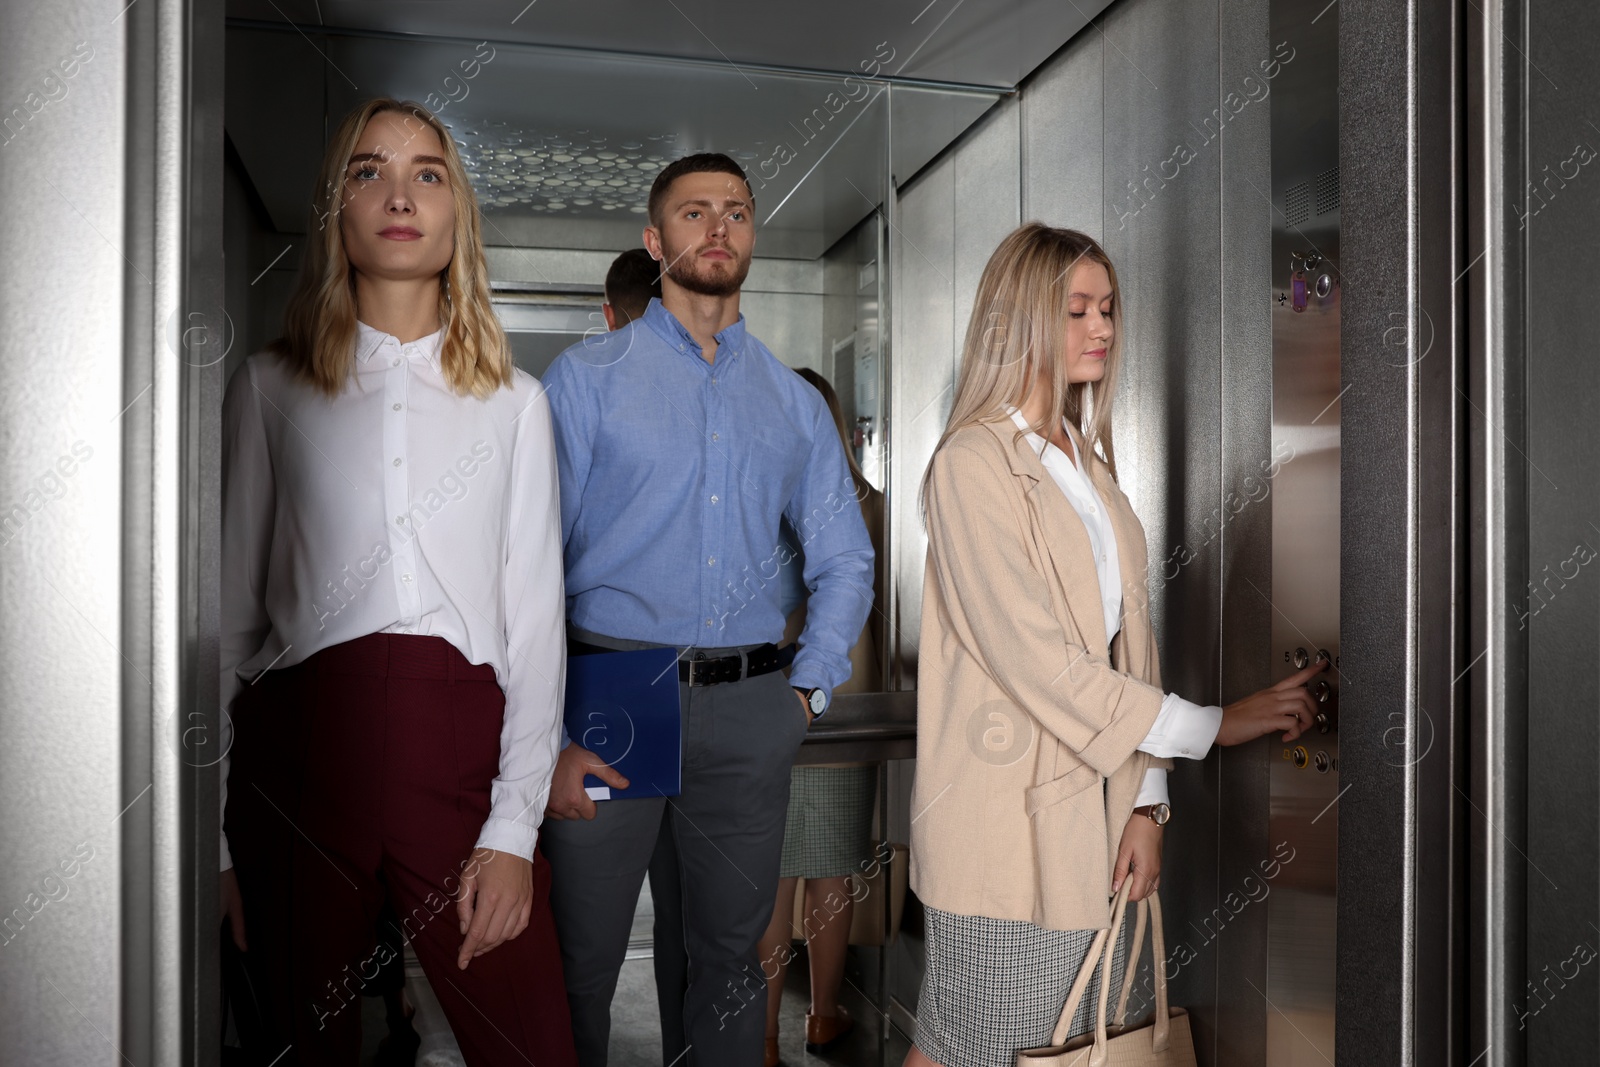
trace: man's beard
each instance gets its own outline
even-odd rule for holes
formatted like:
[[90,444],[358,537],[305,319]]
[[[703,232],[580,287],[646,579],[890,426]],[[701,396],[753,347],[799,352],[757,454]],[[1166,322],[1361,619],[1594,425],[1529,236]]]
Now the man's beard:
[[[721,262],[728,264],[732,269],[724,273],[700,261],[698,251],[673,250],[663,247],[666,257],[665,274],[681,287],[696,294],[714,297],[725,297],[738,293],[748,273],[749,261],[732,258]],[[730,257],[736,255],[729,249]]]

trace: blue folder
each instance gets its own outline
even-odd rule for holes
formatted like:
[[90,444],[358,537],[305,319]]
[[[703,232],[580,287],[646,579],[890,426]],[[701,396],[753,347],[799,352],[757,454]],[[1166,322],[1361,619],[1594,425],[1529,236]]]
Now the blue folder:
[[676,648],[659,648],[568,657],[567,665],[564,720],[570,739],[622,773],[631,782],[627,789],[614,789],[593,775],[585,775],[586,792],[594,800],[676,796],[681,793],[681,726]]

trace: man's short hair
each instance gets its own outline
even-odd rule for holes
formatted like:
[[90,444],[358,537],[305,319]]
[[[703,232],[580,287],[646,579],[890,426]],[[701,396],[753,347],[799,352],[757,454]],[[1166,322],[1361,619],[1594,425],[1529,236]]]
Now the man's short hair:
[[609,268],[604,283],[605,299],[617,313],[619,327],[643,316],[651,298],[660,298],[662,294],[661,280],[661,265],[654,260],[644,248],[634,248],[619,254]]
[[746,173],[736,161],[723,153],[696,153],[677,160],[667,165],[659,174],[652,185],[647,204],[648,216],[651,225],[660,227],[662,219],[663,201],[672,183],[681,176],[693,173],[726,173],[737,177],[745,184],[753,209],[754,197]]

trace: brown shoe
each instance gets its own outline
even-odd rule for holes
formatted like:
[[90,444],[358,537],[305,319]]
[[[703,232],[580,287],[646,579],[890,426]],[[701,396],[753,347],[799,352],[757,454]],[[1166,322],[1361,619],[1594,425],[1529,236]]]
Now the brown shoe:
[[779,1042],[777,1036],[769,1036],[765,1040],[764,1067],[779,1067],[780,1063]]
[[806,1052],[819,1053],[836,1044],[853,1030],[854,1022],[843,1007],[838,1007],[836,1016],[818,1016],[807,1013],[806,1018]]

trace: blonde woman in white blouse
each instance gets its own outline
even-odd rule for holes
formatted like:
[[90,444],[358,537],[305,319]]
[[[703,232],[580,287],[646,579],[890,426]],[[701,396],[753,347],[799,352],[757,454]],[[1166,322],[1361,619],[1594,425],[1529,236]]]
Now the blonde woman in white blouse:
[[[222,898],[233,939],[245,953],[277,1039],[303,1064],[356,1064],[361,1043],[359,995],[403,937],[412,943],[469,1064],[575,1063],[557,945],[548,904],[549,868],[535,847],[559,740],[564,666],[564,604],[556,466],[549,405],[537,381],[514,368],[508,343],[491,309],[475,199],[456,148],[444,126],[416,104],[374,99],[353,112],[333,135],[322,167],[300,283],[285,316],[285,336],[244,364],[229,381],[224,412],[222,693],[234,736],[223,776],[226,795]],[[374,923],[386,898],[399,922],[380,944]]]
[[[1130,899],[1144,899],[1159,882],[1171,757],[1203,758],[1213,744],[1240,744],[1279,730],[1288,741],[1310,725],[1314,705],[1303,684],[1323,663],[1225,708],[1200,706],[1162,690],[1145,589],[1147,559],[1143,530],[1117,483],[1110,414],[1120,354],[1120,297],[1112,264],[1098,244],[1082,233],[1032,223],[1002,240],[981,278],[951,415],[924,482],[924,505],[929,542],[919,651],[917,771],[912,804],[912,883],[925,908],[927,963],[910,1066],[1012,1067],[1017,1050],[1046,1045],[1095,930],[1107,927],[1108,898],[1131,876]],[[1084,1000],[1073,1033],[1087,1030],[1092,994]]]

